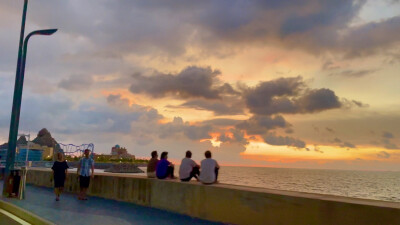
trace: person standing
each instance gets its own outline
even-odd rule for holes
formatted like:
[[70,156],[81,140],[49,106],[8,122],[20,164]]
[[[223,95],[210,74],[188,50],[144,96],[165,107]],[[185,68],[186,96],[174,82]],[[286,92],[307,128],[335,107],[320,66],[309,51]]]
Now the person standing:
[[[89,159],[90,152],[89,148],[84,151],[84,156],[80,161],[78,165],[77,174],[79,175],[78,179],[79,179],[80,188],[80,192],[78,198],[80,200],[87,200],[87,198],[86,193],[90,183],[90,178],[94,178],[94,160],[90,158]],[[91,174],[90,172],[91,169]]]
[[186,153],[185,158],[182,159],[181,164],[179,170],[179,176],[182,182],[183,181],[190,181],[193,177],[197,180],[199,180],[198,177],[200,174],[200,170],[199,172],[200,167],[195,161],[191,159],[192,155],[191,151],[187,150]]
[[159,160],[157,159],[158,155],[157,151],[152,151],[151,154],[152,158],[149,161],[147,167],[147,177],[150,178],[155,178],[156,176],[156,167]]
[[164,179],[168,177],[169,177],[172,179],[174,179],[174,165],[166,159],[168,159],[168,152],[162,152],[160,161],[157,164],[156,171],[156,175],[158,179]]
[[67,163],[64,159],[64,157],[63,153],[59,152],[57,154],[57,159],[53,164],[52,168],[53,172],[54,186],[54,190],[56,197],[56,201],[58,201],[60,200],[60,196],[63,191],[64,187],[64,183],[66,179],[67,175],[67,170],[69,167]]
[[218,178],[218,172],[220,167],[217,162],[217,161],[211,158],[211,153],[208,149],[205,153],[205,157],[207,158],[201,161],[201,170],[199,180],[204,184],[209,184],[216,183]]

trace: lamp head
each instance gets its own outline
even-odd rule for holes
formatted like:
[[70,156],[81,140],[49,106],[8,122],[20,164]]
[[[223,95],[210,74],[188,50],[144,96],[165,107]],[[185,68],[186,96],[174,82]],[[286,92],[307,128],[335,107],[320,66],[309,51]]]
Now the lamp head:
[[39,30],[35,31],[35,34],[40,35],[51,35],[55,33],[58,29],[47,29],[43,30]]

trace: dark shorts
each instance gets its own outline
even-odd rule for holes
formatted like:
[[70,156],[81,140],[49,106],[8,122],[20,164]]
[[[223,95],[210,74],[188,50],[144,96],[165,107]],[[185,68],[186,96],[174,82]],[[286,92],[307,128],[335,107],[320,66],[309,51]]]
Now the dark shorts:
[[90,183],[90,176],[81,176],[80,174],[79,178],[80,184],[80,188],[88,188]]

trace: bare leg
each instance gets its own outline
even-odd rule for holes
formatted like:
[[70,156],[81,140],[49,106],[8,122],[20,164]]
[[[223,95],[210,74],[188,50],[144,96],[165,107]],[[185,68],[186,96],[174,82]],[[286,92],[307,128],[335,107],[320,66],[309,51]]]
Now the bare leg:
[[56,200],[57,201],[59,201],[59,197],[60,193],[59,188],[55,188]]
[[83,200],[87,200],[87,194],[86,196],[87,188],[83,188],[82,191],[83,189],[83,194],[82,198]]
[[84,199],[83,198],[83,189],[85,188],[80,188],[80,192],[78,198],[80,200]]

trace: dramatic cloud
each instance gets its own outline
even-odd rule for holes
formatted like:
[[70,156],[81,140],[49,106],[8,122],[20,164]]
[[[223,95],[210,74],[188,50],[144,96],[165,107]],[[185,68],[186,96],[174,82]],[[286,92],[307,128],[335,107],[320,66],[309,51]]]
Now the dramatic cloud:
[[391,142],[390,139],[384,139],[382,140],[384,147],[384,148],[389,149],[394,149],[392,150],[399,149],[400,149],[400,147],[396,144]]
[[301,77],[296,77],[292,78],[280,78],[275,80],[262,82],[254,88],[249,88],[245,94],[246,102],[250,112],[261,115],[269,115],[279,113],[293,114],[298,113],[312,113],[341,107],[341,103],[333,91],[324,88],[320,89],[305,89],[306,85],[303,81]]
[[386,159],[390,158],[391,155],[388,153],[384,151],[380,151],[377,155],[378,158]]
[[374,69],[370,69],[366,70],[346,70],[339,72],[329,74],[329,76],[336,76],[351,77],[355,77],[355,78],[359,77],[363,77],[376,72],[378,70]]
[[129,104],[129,100],[125,98],[124,98],[119,94],[111,94],[107,96],[107,102],[112,105],[118,105],[127,107]]
[[[399,0],[387,0],[379,3],[365,0],[301,0],[297,1],[281,0],[185,1],[181,0],[137,1],[123,0],[115,1],[52,1],[36,0],[29,3],[26,31],[56,27],[60,29],[54,36],[33,38],[28,50],[27,73],[23,99],[20,130],[33,131],[46,127],[62,141],[78,142],[94,142],[99,152],[108,152],[111,145],[122,144],[138,156],[148,156],[150,149],[170,150],[170,157],[181,157],[188,147],[198,154],[208,148],[226,161],[234,159],[236,164],[244,162],[240,153],[256,148],[269,154],[273,150],[258,142],[306,149],[301,156],[305,158],[320,155],[320,159],[328,158],[335,154],[315,154],[323,151],[328,153],[333,147],[345,157],[362,157],[380,152],[378,157],[387,157],[382,148],[399,149],[397,120],[399,113],[395,111],[398,77],[396,73],[400,60],[400,15],[396,15]],[[1,1],[0,6],[0,100],[0,140],[8,135],[21,15],[23,1]],[[368,152],[371,139],[376,141],[377,152]],[[376,135],[368,134],[367,130],[376,130]],[[358,146],[360,151],[345,151]],[[196,110],[207,110],[198,114],[202,116],[196,117]]]
[[221,134],[218,138],[217,140],[226,143],[224,142],[235,143],[239,143],[243,145],[247,145],[249,143],[247,139],[243,136],[246,134],[242,131],[238,129],[229,129],[229,134]]
[[340,146],[343,147],[351,148],[355,148],[357,147],[353,144],[349,142],[345,142],[347,141],[343,142],[344,143]]
[[[214,112],[215,115],[237,115],[244,114],[244,105],[240,100],[239,102],[234,99],[232,101],[226,100],[228,101],[220,100],[211,100],[198,99],[194,100],[191,100],[184,103],[177,107],[189,108],[193,108],[199,110],[206,110]],[[172,107],[176,107],[174,106],[169,106]]]
[[337,138],[336,138],[331,142],[337,143],[341,143],[343,141],[341,139]]
[[326,127],[326,130],[331,133],[335,133],[335,132],[332,128]]
[[248,135],[259,135],[264,134],[271,130],[278,128],[285,128],[290,126],[282,116],[258,116],[256,115],[243,122],[236,125],[236,128],[243,130],[245,130]]
[[180,98],[201,97],[208,99],[217,99],[221,97],[221,93],[234,90],[227,83],[219,86],[214,84],[214,82],[218,82],[216,77],[221,73],[217,70],[213,70],[209,67],[205,68],[191,66],[186,68],[177,74],[167,74],[157,73],[151,76],[144,76],[140,74],[134,74],[133,76],[134,82],[129,89],[133,93],[145,93],[156,98],[164,97],[168,95],[175,96]]
[[360,26],[349,29],[342,40],[340,45],[344,48],[348,48],[347,57],[357,57],[366,55],[370,55],[379,49],[387,48],[395,44],[399,44],[400,32],[400,15],[380,22],[373,22]]
[[62,79],[58,86],[61,88],[71,91],[75,91],[86,90],[94,83],[93,78],[89,75],[72,75],[66,79]]
[[395,137],[394,136],[392,133],[385,131],[384,133],[383,131],[382,137],[390,139]]
[[165,124],[161,124],[159,128],[159,137],[161,138],[176,137],[176,135],[185,134],[183,135],[192,140],[196,140],[209,139],[212,137],[208,134],[212,131],[212,126],[210,125],[201,125],[199,126],[191,125],[187,122],[183,122],[182,118],[178,117],[175,117],[172,122],[167,123]]
[[367,104],[365,104],[359,101],[354,100],[350,101],[355,105],[359,107],[369,107],[369,105]]
[[353,144],[347,141],[343,141],[340,139],[336,137],[333,141],[332,139],[332,143],[338,144],[339,147],[346,148],[356,148],[356,145]]
[[243,121],[241,120],[237,120],[231,119],[221,118],[219,119],[205,120],[201,122],[202,124],[206,125],[210,125],[224,127],[235,126]]
[[272,145],[283,145],[290,146],[298,148],[305,148],[306,144],[304,141],[287,136],[277,136],[276,134],[272,133],[268,133],[268,134],[263,136],[264,141],[269,144]]

